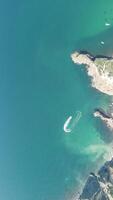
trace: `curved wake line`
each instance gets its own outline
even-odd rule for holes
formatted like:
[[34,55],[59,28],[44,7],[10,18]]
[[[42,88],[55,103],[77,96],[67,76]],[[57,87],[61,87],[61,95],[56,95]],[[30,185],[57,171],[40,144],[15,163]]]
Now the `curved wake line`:
[[67,128],[72,118],[72,116],[70,116],[66,121],[64,124],[64,127],[63,128],[66,133],[71,132],[71,129]]
[[71,119],[72,121],[72,116],[69,116],[65,123],[64,124],[63,130],[67,133],[71,132],[72,130],[76,125],[80,119],[82,115],[83,114],[79,111],[76,111],[77,115],[75,119],[72,124],[72,128],[71,129],[69,128],[68,127],[70,123]]
[[73,126],[75,126],[78,122],[80,119],[82,115],[83,114],[79,111],[76,111],[77,115],[73,123]]

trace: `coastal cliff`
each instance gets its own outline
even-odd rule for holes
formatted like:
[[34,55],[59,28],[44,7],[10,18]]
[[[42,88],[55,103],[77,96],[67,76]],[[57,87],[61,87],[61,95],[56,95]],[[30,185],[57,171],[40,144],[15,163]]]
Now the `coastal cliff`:
[[103,93],[110,95],[113,95],[113,57],[99,56],[95,56],[95,57],[86,52],[82,51],[80,52],[75,52],[72,54],[71,55],[72,61],[76,64],[82,65],[82,64],[86,66],[88,74],[91,78],[91,82],[92,86]]
[[[95,88],[101,92],[111,96],[113,95],[113,57],[99,56],[94,56],[90,54],[87,52],[82,51],[80,52],[75,52],[71,55],[72,61],[76,64],[81,65],[85,65],[87,70],[88,75],[91,77],[91,86]],[[113,200],[113,157],[111,160],[106,162],[101,168],[98,172],[97,174],[91,173],[90,174],[82,191],[80,197],[79,195],[79,200]],[[111,109],[109,113],[105,112],[102,108],[96,108],[94,112],[94,117],[98,117],[99,118],[104,122],[107,127],[107,128],[111,130],[112,133],[113,129],[113,109]],[[111,104],[112,108],[113,108],[113,103]]]

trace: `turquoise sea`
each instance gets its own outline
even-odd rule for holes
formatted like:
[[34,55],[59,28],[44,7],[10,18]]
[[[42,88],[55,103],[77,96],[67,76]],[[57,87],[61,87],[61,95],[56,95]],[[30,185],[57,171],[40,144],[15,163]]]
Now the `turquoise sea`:
[[[95,108],[101,106],[105,107],[109,101],[109,98],[91,87],[89,78],[84,67],[77,66],[71,61],[70,54],[75,50],[81,49],[90,51],[95,54],[112,54],[113,50],[113,30],[112,26],[113,22],[113,0],[56,0],[58,1],[48,0],[44,1],[40,0],[9,0],[1,0],[0,3],[0,199],[5,200],[71,200],[75,195],[79,187],[83,185],[85,179],[90,171],[95,171],[104,160],[108,158],[110,150],[110,143],[112,139],[100,121],[96,120],[92,114]],[[82,114],[81,118],[73,129],[71,133],[67,134],[63,131],[63,124],[70,115],[76,117],[76,111],[80,111]],[[105,26],[105,23],[110,23],[109,27]],[[101,46],[101,40],[106,43]]]

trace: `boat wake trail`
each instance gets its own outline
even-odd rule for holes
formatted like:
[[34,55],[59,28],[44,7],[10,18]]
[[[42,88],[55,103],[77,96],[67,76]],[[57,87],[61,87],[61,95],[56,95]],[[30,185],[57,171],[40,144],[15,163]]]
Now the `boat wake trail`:
[[72,130],[68,128],[68,126],[72,118],[72,116],[70,116],[66,121],[64,124],[64,127],[63,128],[66,133],[72,132],[70,131]]
[[[74,117],[70,116],[69,116],[67,120],[65,122],[63,128],[64,132],[68,133],[72,131],[75,127],[79,121],[82,115],[83,114],[79,111],[76,111],[76,116],[74,120],[72,121],[72,119]],[[67,127],[70,125],[70,128]],[[71,120],[72,122],[71,124]]]
[[76,111],[76,117],[72,124],[72,129],[76,126],[80,119],[82,115],[83,114],[79,111]]

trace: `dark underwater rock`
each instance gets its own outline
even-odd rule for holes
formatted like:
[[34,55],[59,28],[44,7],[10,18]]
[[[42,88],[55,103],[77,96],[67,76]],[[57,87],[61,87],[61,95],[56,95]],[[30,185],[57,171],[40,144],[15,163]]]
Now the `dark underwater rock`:
[[112,159],[104,164],[100,169],[96,175],[93,173],[90,174],[83,189],[81,194],[79,198],[81,200],[112,200],[113,198],[113,157]]

